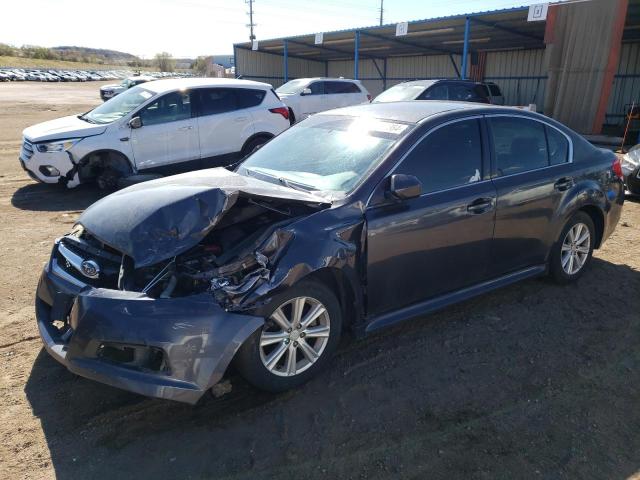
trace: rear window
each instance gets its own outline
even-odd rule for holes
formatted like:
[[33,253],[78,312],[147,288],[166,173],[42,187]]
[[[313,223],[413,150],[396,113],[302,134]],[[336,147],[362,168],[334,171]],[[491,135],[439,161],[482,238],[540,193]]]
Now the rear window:
[[495,84],[487,84],[487,86],[492,96],[500,96],[502,95],[500,90],[498,86]]
[[266,94],[265,90],[251,89],[236,89],[236,94],[238,98],[239,108],[247,108],[256,106],[261,104]]
[[327,81],[325,84],[325,94],[333,94],[356,93],[361,93],[361,91],[355,83],[349,82]]

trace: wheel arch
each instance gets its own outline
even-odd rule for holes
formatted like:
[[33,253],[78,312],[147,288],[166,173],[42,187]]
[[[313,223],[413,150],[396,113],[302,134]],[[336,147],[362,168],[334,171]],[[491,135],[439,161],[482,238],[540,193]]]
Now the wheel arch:
[[269,132],[257,132],[259,133],[255,133],[248,138],[244,143],[241,150],[243,156],[247,154],[249,154],[244,152],[249,144],[252,142],[257,139],[262,139],[269,140],[275,137],[274,136],[273,134]]
[[590,204],[589,205],[585,205],[579,208],[577,211],[586,213],[592,219],[595,229],[595,237],[594,248],[596,249],[600,248],[604,232],[604,227],[605,223],[604,218],[604,214],[600,207]]
[[91,168],[94,160],[98,163],[100,163],[99,168],[104,168],[104,163],[108,162],[109,165],[115,167],[121,174],[135,173],[136,169],[134,164],[125,153],[114,149],[103,148],[92,151],[81,158],[76,165],[76,169],[78,172],[81,183],[93,177],[87,174],[86,170]]
[[314,271],[303,277],[300,281],[311,280],[319,281],[335,292],[343,314],[343,328],[350,328],[355,326],[362,317],[363,311],[361,295],[358,295],[358,291],[353,282],[345,272],[341,269],[330,267],[326,267]]

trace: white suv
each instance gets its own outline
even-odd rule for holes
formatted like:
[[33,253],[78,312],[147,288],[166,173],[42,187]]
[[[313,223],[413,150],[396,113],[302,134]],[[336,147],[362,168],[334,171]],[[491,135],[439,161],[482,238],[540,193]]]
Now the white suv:
[[145,173],[168,173],[215,166],[226,166],[235,162],[289,127],[289,110],[278,98],[270,85],[246,80],[189,78],[153,81],[131,88],[83,115],[69,116],[35,125],[24,130],[24,141],[20,156],[20,163],[33,179],[47,183],[61,183],[70,188],[95,179],[101,188],[114,188],[122,178]]
[[290,110],[292,123],[302,120],[312,114],[332,109],[371,102],[371,95],[359,80],[336,78],[300,78],[286,83],[276,90],[277,94]]

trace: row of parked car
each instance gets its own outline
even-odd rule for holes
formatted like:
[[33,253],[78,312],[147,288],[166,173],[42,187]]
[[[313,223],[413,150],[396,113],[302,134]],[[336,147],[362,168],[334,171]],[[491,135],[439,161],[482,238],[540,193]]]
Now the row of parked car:
[[[133,71],[123,70],[110,70],[106,71],[88,70],[37,69],[10,68],[0,69],[0,82],[13,81],[30,81],[53,82],[75,82],[98,81],[124,79],[133,75]],[[154,79],[192,76],[191,74],[183,72],[172,73],[166,72],[147,72],[145,73]]]
[[[328,366],[346,328],[361,336],[524,279],[550,274],[560,284],[576,281],[588,266],[593,254],[616,228],[625,198],[620,160],[610,151],[597,149],[578,134],[550,118],[532,112],[490,104],[478,84],[444,80],[425,85],[396,86],[372,101],[363,85],[350,79],[303,78],[274,91],[269,84],[235,79],[179,79],[150,81],[126,90],[87,113],[26,128],[20,162],[38,180],[70,186],[96,179],[106,187],[150,173],[227,166],[184,173],[130,186],[101,199],[83,212],[69,234],[56,240],[36,291],[36,319],[46,350],[72,373],[140,394],[194,403],[221,379],[230,365],[255,387],[276,392],[298,387]],[[313,388],[326,388],[321,378]]]

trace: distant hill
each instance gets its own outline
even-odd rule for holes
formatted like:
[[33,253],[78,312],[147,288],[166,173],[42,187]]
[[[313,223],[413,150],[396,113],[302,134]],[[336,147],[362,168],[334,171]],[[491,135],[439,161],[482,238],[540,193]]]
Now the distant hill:
[[139,60],[137,56],[129,53],[106,49],[98,49],[85,47],[71,46],[60,46],[56,47],[52,47],[50,50],[59,54],[63,58],[81,58],[102,59],[106,63],[115,63]]

